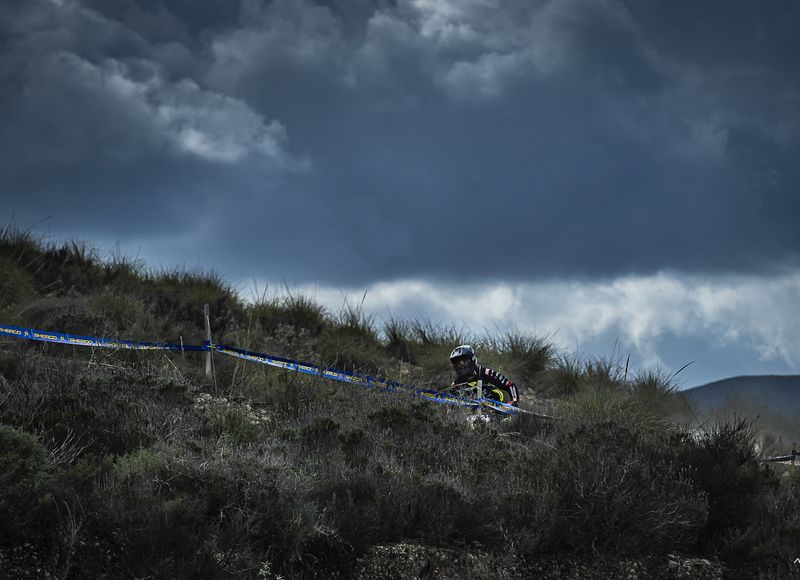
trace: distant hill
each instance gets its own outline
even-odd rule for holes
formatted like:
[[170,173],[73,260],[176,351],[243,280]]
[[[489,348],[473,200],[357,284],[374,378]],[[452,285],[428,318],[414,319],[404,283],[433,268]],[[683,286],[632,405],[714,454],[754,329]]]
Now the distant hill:
[[747,408],[752,411],[767,410],[772,413],[787,415],[800,412],[800,375],[764,375],[760,376],[741,376],[724,379],[682,391],[688,400],[704,410],[716,409],[724,406],[739,409]]

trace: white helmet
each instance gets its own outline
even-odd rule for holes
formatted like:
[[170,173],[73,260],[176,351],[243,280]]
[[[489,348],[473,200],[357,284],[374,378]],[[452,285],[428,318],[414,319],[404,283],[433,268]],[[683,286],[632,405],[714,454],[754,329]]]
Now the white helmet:
[[450,355],[450,361],[457,374],[461,378],[466,378],[477,372],[478,368],[478,364],[477,357],[473,348],[469,345],[462,345],[455,348]]

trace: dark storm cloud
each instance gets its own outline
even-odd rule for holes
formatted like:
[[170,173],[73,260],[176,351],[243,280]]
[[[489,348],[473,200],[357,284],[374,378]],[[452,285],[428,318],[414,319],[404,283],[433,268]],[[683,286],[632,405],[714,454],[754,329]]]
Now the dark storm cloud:
[[800,176],[791,157],[800,145],[800,80],[793,58],[800,50],[796,32],[800,10],[793,2],[773,3],[767,8],[748,3],[631,3],[606,0],[517,1],[291,2],[287,1],[121,2],[41,0],[0,7],[0,113],[2,117],[0,179],[4,211],[32,221],[51,214],[77,235],[118,236],[121,241],[155,235],[188,239],[232,276],[269,275],[293,280],[356,284],[372,280],[408,277],[529,279],[556,276],[603,276],[670,269],[693,272],[762,270],[797,258],[800,251]]

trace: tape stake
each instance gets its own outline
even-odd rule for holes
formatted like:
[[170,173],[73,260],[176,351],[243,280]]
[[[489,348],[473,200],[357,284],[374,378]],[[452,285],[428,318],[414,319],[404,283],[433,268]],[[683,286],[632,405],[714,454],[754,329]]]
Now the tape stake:
[[208,347],[206,358],[206,365],[205,370],[206,376],[210,378],[212,375],[212,351],[211,347],[212,341],[210,323],[210,308],[208,304],[204,304],[204,319],[206,335],[205,346]]

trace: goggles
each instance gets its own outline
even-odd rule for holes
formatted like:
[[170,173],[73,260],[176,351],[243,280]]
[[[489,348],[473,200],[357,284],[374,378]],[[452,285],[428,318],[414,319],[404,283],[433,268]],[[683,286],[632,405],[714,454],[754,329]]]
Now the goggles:
[[466,370],[472,368],[472,360],[468,356],[464,358],[456,359],[452,361],[453,367],[457,370]]

